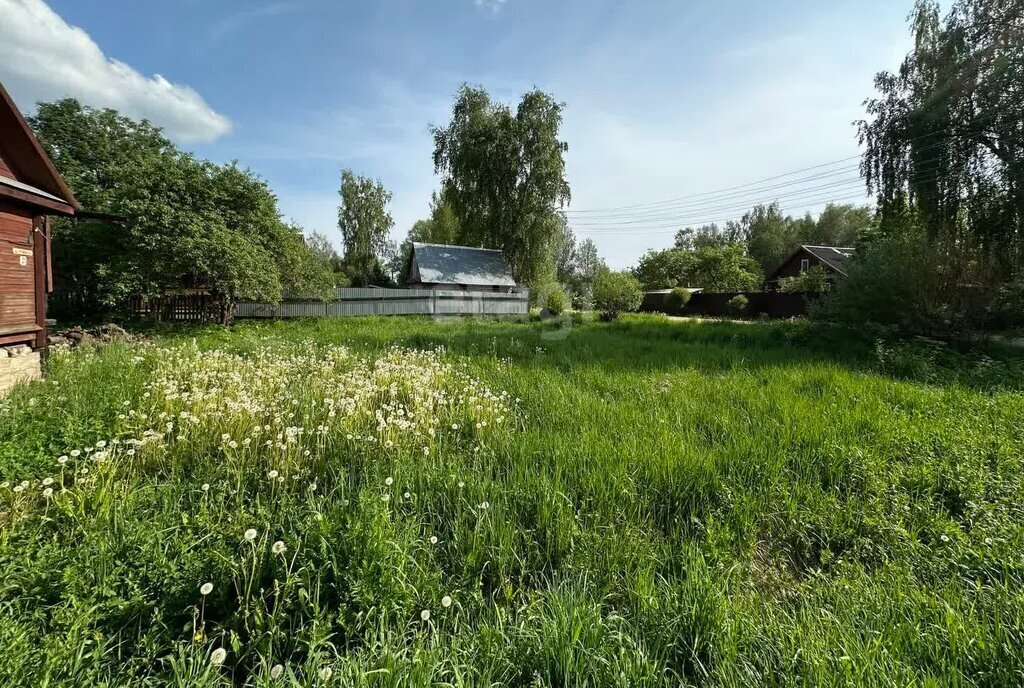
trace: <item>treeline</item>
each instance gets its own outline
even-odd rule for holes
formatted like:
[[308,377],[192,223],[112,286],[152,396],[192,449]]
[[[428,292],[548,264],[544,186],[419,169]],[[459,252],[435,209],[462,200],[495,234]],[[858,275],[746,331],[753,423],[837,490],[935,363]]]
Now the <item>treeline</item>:
[[873,210],[864,206],[830,204],[816,219],[809,214],[796,218],[782,214],[777,203],[756,206],[738,221],[731,221],[722,226],[715,224],[678,230],[672,247],[661,250],[650,250],[641,258],[634,272],[644,288],[650,290],[680,287],[699,287],[709,291],[755,291],[760,289],[766,275],[773,271],[801,244],[836,246],[853,246],[861,236],[869,232],[875,220]]
[[222,318],[230,318],[230,304],[241,297],[276,302],[286,292],[328,296],[336,280],[326,255],[305,241],[301,228],[282,220],[275,195],[263,180],[236,164],[218,165],[179,150],[157,127],[125,118],[114,111],[91,109],[70,98],[40,105],[30,124],[85,209],[123,216],[119,222],[55,221],[53,242],[56,303],[73,303],[77,314],[117,309],[130,297],[197,291],[211,294],[222,303]]

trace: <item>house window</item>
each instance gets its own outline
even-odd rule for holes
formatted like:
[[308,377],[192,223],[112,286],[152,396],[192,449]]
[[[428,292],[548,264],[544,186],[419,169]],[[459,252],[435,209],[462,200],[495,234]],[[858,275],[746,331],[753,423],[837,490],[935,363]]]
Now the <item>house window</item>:
[[805,258],[801,260],[800,267],[800,271],[803,272],[807,271],[809,268],[809,259]]

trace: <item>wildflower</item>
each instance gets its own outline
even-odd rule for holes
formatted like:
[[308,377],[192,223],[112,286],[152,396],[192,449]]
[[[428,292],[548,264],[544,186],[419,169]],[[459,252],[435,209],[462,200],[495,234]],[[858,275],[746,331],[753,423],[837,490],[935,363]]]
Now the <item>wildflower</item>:
[[71,456],[76,458],[81,455],[81,450],[77,449],[75,449],[70,452]]
[[333,670],[329,667],[323,667],[319,672],[319,676],[322,681],[329,681],[333,675]]
[[49,487],[48,487],[44,489],[42,493],[43,497],[48,499],[52,497],[53,493],[53,488]]
[[276,479],[279,475],[279,472],[276,470],[272,470],[268,472],[268,477],[272,480]]
[[207,483],[205,483],[201,486],[201,490],[204,492],[208,492],[211,486]]
[[233,440],[228,443],[229,448],[234,449],[236,449],[238,445],[239,444],[235,441]]
[[2,481],[4,482],[0,483],[0,488],[5,489],[6,489],[10,486],[10,482],[8,481]]
[[991,545],[993,541],[992,542],[992,538],[988,537],[986,537],[984,541],[986,545]]
[[947,535],[943,534],[939,537],[943,543],[948,543],[950,539]]
[[52,477],[47,477],[42,480],[42,485],[45,487],[53,484],[54,480]]
[[429,609],[425,609],[421,611],[420,616],[421,620],[425,622],[429,621],[431,615]]
[[485,510],[489,509],[490,505],[489,502],[485,501],[479,505],[481,510]]
[[458,483],[458,487],[460,488],[464,488],[465,486],[465,482],[463,481],[459,481]]
[[409,492],[405,492],[403,496],[407,500],[411,498],[411,494]]
[[278,555],[283,554],[287,548],[284,542],[279,540],[275,542],[272,546],[272,552]]
[[64,465],[68,462],[69,458],[67,455],[63,455],[58,458],[58,464],[63,465]]
[[24,491],[24,489],[25,489],[23,485],[19,484],[14,487],[13,490],[15,493],[19,493]]
[[211,665],[215,666],[219,666],[223,664],[226,659],[227,653],[226,649],[222,648],[218,648],[213,651],[211,655],[210,660]]
[[388,476],[384,481],[386,486],[390,486],[392,485],[394,481],[393,477]]
[[271,668],[270,673],[270,677],[275,680],[281,677],[284,671],[284,667],[280,664],[276,664]]
[[257,531],[253,528],[248,528],[244,533],[244,539],[250,542],[254,541],[257,536]]
[[200,591],[201,595],[205,596],[210,594],[213,590],[213,586],[212,582],[206,582],[200,587]]
[[451,597],[446,595],[447,596],[442,597],[441,602],[442,607],[446,609],[451,606],[453,601]]
[[451,426],[451,428],[453,431],[457,431],[459,429],[459,425],[457,423],[453,423]]
[[429,541],[431,545],[436,545],[438,542],[438,537],[436,535],[429,537]]
[[136,450],[134,449],[129,449],[124,453],[129,456],[133,456],[136,454]]
[[106,440],[101,440],[96,443],[96,447],[100,449],[103,449],[107,444]]
[[430,451],[428,446],[424,446],[423,449],[423,454],[426,455],[424,456],[429,455]]
[[196,643],[202,643],[206,637],[201,629],[194,634],[193,641]]

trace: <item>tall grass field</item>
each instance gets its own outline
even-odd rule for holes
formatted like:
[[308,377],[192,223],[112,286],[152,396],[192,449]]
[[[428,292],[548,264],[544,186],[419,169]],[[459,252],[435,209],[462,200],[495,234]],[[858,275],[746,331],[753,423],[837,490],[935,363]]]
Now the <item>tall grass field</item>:
[[932,341],[886,341],[799,323],[709,323],[636,316],[614,323],[552,324],[403,318],[310,320],[151,332],[145,341],[50,355],[46,380],[22,387],[0,402],[0,686],[1015,686],[1024,683],[1024,362],[1012,351],[963,352]]

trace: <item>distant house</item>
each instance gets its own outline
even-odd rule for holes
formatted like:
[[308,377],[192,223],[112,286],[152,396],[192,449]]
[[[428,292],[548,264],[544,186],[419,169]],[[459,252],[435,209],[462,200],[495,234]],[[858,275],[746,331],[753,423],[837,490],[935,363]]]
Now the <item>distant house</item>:
[[501,251],[468,247],[420,243],[414,243],[407,273],[407,284],[409,288],[449,290],[508,292],[516,289],[517,285],[510,268]]
[[830,285],[839,279],[846,276],[846,267],[847,263],[854,253],[855,249],[846,247],[802,245],[765,279],[769,291],[777,288],[781,279],[791,277],[795,277],[815,266],[821,266],[824,270],[826,282]]

